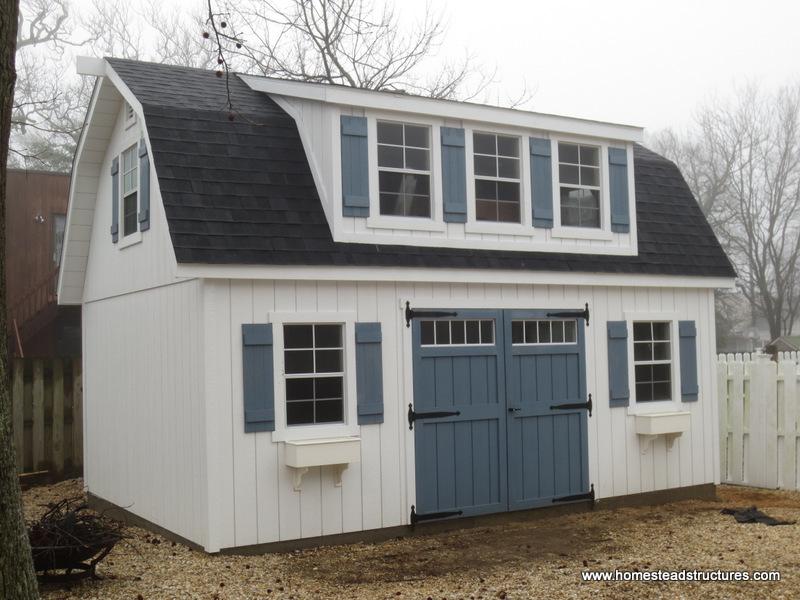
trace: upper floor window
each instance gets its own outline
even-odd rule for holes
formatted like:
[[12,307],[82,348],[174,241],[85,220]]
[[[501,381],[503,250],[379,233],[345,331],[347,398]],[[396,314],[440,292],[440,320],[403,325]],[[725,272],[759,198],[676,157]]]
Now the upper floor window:
[[136,114],[132,106],[126,101],[124,104],[124,115],[125,113],[124,121],[126,129],[130,127],[136,123]]
[[558,163],[560,198],[561,226],[601,228],[600,209],[601,205],[600,190],[600,147],[581,144],[558,142]]
[[475,132],[473,136],[473,151],[474,163],[476,214],[477,220],[486,221],[520,223],[520,143],[517,137]]
[[636,401],[641,402],[670,400],[672,396],[672,358],[669,320],[652,322],[633,322],[633,346],[636,394]]
[[122,153],[122,188],[121,211],[123,218],[123,237],[137,232],[138,228],[138,223],[137,219],[138,211],[138,166],[137,145],[133,145]]
[[431,218],[431,161],[430,153],[431,139],[429,127],[404,123],[377,121],[380,215]]

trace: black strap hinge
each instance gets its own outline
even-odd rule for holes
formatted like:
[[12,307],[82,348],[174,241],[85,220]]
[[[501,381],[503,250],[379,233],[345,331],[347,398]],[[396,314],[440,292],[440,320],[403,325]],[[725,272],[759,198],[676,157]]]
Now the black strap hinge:
[[583,409],[588,409],[588,416],[592,416],[592,409],[593,405],[592,400],[592,395],[589,393],[587,402],[579,403],[569,403],[557,405],[551,405],[550,408],[552,410],[560,410]]
[[413,430],[413,422],[418,419],[435,418],[440,418],[452,416],[460,416],[460,411],[443,411],[417,412],[413,411],[413,405],[409,403],[408,410],[408,414],[409,430]]
[[550,312],[546,314],[547,317],[564,318],[580,318],[584,319],[587,327],[589,326],[590,314],[588,303],[586,303],[584,311],[568,311]]
[[463,515],[463,511],[459,510],[451,511],[445,511],[420,514],[416,513],[414,504],[412,505],[410,515],[410,522],[411,526],[415,526],[417,522]]
[[553,498],[552,503],[562,502],[567,502],[588,500],[595,501],[595,496],[594,485],[591,483],[590,490],[588,493],[565,496],[557,498]]
[[451,317],[457,316],[458,312],[448,311],[420,311],[411,309],[409,300],[408,302],[407,300],[405,310],[405,318],[407,327],[410,327],[411,320],[415,318],[428,318]]

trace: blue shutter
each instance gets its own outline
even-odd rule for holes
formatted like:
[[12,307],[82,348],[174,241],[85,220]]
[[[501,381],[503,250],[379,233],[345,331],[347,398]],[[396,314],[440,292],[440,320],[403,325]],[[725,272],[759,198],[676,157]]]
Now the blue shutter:
[[138,218],[140,231],[147,231],[150,227],[150,164],[146,142],[143,138],[139,144],[139,192],[139,213]]
[[383,423],[383,392],[381,338],[381,323],[355,323],[356,352],[357,388],[357,401],[358,425]]
[[629,406],[628,362],[627,327],[626,321],[609,321],[607,325],[608,337],[608,366],[610,407]]
[[465,223],[467,219],[466,176],[465,133],[463,129],[442,127],[441,132],[442,156],[442,179],[444,206],[444,221],[449,222]]
[[119,221],[119,157],[112,159],[111,170],[111,193],[112,217],[110,231],[113,243],[118,243]]
[[618,148],[609,148],[608,152],[609,158],[609,181],[611,201],[611,228],[613,232],[626,233],[630,231],[627,150]]
[[697,401],[699,392],[697,364],[696,333],[695,321],[679,321],[680,357],[681,395],[683,402],[690,402]]
[[550,139],[536,138],[530,138],[529,142],[530,148],[530,164],[533,212],[533,226],[543,228],[553,228],[553,200],[551,143]]
[[274,380],[272,324],[242,324],[243,357],[243,388],[245,423],[244,428],[246,433],[254,432],[275,431],[274,404]]
[[359,217],[369,216],[369,189],[367,119],[363,117],[356,117],[341,115],[341,130],[342,208],[344,216]]

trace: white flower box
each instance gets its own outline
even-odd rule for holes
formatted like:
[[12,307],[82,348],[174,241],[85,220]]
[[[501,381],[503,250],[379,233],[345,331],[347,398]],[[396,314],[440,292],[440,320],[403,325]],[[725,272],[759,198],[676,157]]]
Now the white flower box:
[[300,491],[302,478],[309,468],[314,467],[332,465],[336,466],[335,485],[340,486],[342,473],[349,463],[360,461],[360,438],[354,437],[346,437],[342,438],[328,438],[285,442],[285,464],[294,469],[294,491]]

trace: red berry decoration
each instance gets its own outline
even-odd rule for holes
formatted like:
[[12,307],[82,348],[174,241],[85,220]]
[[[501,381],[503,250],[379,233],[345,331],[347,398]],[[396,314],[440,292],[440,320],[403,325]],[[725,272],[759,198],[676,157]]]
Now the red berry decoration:
[[237,42],[236,44],[236,48],[239,49],[243,48],[242,47],[242,44]]
[[227,27],[227,23],[224,21],[222,21],[220,25],[221,25],[221,29],[222,27],[223,29]]
[[218,70],[217,72],[216,70],[216,75],[219,79],[220,78],[223,76],[223,72],[222,70]]
[[217,60],[218,64],[223,64],[224,60],[220,57],[219,56]]
[[206,39],[207,39],[211,36],[210,35],[207,31],[203,31],[202,33],[202,37]]

